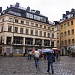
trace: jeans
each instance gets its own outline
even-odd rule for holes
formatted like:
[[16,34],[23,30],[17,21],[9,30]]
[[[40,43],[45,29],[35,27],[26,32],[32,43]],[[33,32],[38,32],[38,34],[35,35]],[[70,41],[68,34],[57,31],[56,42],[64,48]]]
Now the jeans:
[[39,58],[36,58],[35,56],[35,65],[36,69],[38,65],[39,67]]
[[56,58],[58,61],[58,54],[56,54]]
[[48,60],[48,68],[47,72],[51,71],[50,70],[50,66],[51,66],[51,70],[53,74],[54,73],[53,64],[53,62],[49,62]]

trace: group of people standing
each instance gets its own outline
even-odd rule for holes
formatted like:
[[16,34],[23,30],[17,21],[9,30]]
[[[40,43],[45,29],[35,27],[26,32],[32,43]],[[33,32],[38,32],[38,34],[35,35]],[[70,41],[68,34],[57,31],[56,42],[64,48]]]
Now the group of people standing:
[[[55,57],[57,61],[58,60],[59,52],[55,50],[54,51],[49,53],[50,52],[46,53],[43,53],[44,59],[46,60],[47,58],[48,62],[48,67],[47,72],[50,72],[50,65],[51,67],[52,74],[54,74],[53,62],[55,62]],[[37,50],[32,50],[34,51],[30,51],[28,54],[28,60],[31,60],[32,55],[34,57],[35,65],[36,69],[39,65],[39,58],[42,53],[40,54],[41,53]]]

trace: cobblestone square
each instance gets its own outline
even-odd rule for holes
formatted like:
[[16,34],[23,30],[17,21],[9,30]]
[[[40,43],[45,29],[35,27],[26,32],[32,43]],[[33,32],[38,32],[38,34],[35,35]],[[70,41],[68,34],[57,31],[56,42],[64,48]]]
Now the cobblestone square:
[[[39,66],[39,70],[36,69],[34,63],[34,59],[33,58],[30,60],[29,61],[27,57],[0,57],[0,75],[53,75],[51,74],[46,73],[47,67],[47,60],[41,59],[40,60]],[[59,61],[54,62],[54,71],[55,71],[54,75],[75,75],[75,58],[67,56],[61,56]]]

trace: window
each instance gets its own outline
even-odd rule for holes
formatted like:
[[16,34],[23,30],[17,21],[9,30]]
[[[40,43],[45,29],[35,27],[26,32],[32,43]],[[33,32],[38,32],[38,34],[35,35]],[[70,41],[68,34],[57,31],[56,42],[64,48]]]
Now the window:
[[31,38],[26,38],[25,43],[27,45],[33,45],[33,39]]
[[18,33],[18,27],[15,27],[15,32]]
[[64,24],[64,29],[66,26],[66,24]]
[[59,46],[59,40],[57,40],[57,46]]
[[9,18],[8,21],[11,22],[12,22],[12,18]]
[[37,16],[35,15],[34,14],[34,19],[37,20]]
[[68,35],[70,35],[70,30],[68,30]]
[[42,31],[40,31],[40,36],[42,36]]
[[30,22],[26,21],[26,25],[29,25],[29,23]]
[[62,47],[63,45],[63,41],[61,41]]
[[50,41],[48,40],[44,40],[44,46],[50,46]]
[[5,43],[10,44],[11,44],[11,37],[7,37],[7,42]]
[[72,44],[74,44],[74,39],[72,39]]
[[15,19],[15,23],[18,23],[18,19]]
[[67,45],[67,40],[65,40],[65,45]]
[[57,40],[57,44],[59,44],[59,40]]
[[20,33],[23,33],[23,28],[20,28]]
[[73,21],[71,21],[71,25],[73,25]]
[[48,37],[50,37],[50,33],[48,33]]
[[48,27],[48,30],[50,30],[50,27]]
[[3,31],[4,27],[3,25],[1,28],[1,33]]
[[40,17],[40,19],[43,23],[43,17]]
[[44,29],[46,29],[46,26],[44,26]]
[[61,37],[63,37],[63,31],[61,34]]
[[54,34],[52,32],[52,38],[54,38]]
[[72,31],[72,36],[74,33],[74,29],[70,30]]
[[63,25],[61,25],[61,28],[63,28]]
[[34,23],[31,23],[31,26],[34,26]]
[[33,14],[27,13],[26,12],[26,17],[33,19]]
[[12,32],[12,26],[8,26],[8,32]]
[[42,25],[40,25],[40,28],[42,28]]
[[26,33],[27,35],[29,31],[27,30],[29,29],[26,29]]
[[0,45],[2,42],[2,37],[0,37]]
[[52,28],[52,31],[54,31],[54,28]]
[[66,38],[66,32],[65,30],[64,35]]
[[29,13],[26,13],[26,17],[30,18],[28,17],[30,17]]
[[46,37],[46,32],[44,32],[44,37]]
[[24,21],[21,21],[21,24],[24,24]]
[[67,25],[70,26],[70,23],[68,21]]
[[43,21],[46,22],[46,18],[43,18]]
[[2,22],[4,22],[4,18],[2,18]]
[[23,38],[21,37],[14,37],[14,44],[23,44]]
[[70,44],[70,39],[68,39],[68,44]]
[[31,30],[31,35],[33,35],[33,30]]
[[37,20],[41,21],[40,20],[40,16],[37,16]]
[[59,38],[59,33],[57,33],[57,38]]
[[33,14],[30,14],[30,18],[33,19]]
[[36,27],[38,27],[38,24],[35,24]]
[[35,35],[38,36],[38,32],[39,31],[35,30]]

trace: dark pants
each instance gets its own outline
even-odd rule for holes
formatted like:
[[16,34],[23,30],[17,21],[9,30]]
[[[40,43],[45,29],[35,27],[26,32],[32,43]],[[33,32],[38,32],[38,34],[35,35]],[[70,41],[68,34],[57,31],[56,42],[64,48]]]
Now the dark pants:
[[58,61],[58,54],[56,54],[56,58]]
[[33,56],[29,55],[28,56],[28,60],[31,60],[31,57]]
[[39,67],[39,58],[34,57],[36,58],[34,58],[35,62],[35,67],[37,68],[38,65]]
[[44,55],[44,60],[46,60],[46,56],[47,57],[45,53]]
[[53,62],[49,62],[48,60],[48,68],[47,72],[51,71],[50,70],[50,66],[51,66],[51,70],[53,74],[54,73],[53,64]]

